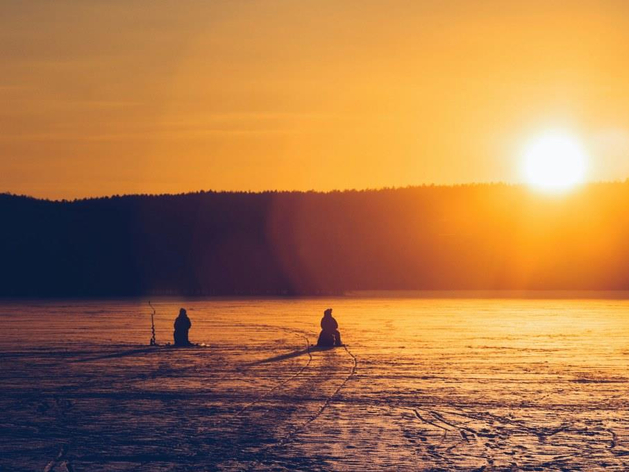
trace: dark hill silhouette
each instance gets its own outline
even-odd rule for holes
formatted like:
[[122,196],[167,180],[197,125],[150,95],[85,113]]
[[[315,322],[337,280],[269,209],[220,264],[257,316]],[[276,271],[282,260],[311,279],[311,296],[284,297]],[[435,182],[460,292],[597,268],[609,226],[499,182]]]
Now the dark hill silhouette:
[[301,192],[231,193],[202,192],[180,195],[144,196],[140,195],[57,202],[0,194],[0,217],[3,229],[0,233],[0,296],[118,296],[154,294],[200,295],[329,294],[351,290],[426,289],[629,289],[629,183],[592,184],[565,196],[543,196],[520,186],[496,185],[436,186],[331,193]]

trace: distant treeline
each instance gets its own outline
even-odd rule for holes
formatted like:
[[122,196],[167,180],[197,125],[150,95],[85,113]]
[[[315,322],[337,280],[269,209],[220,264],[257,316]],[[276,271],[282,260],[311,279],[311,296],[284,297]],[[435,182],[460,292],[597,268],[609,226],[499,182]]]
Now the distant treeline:
[[497,185],[433,186],[362,191],[233,193],[202,192],[182,195],[128,196],[57,202],[0,194],[0,296],[126,296],[160,294],[167,295],[293,295],[334,294],[355,290],[480,289],[629,290],[629,183],[592,184],[567,195],[542,195],[520,186]]

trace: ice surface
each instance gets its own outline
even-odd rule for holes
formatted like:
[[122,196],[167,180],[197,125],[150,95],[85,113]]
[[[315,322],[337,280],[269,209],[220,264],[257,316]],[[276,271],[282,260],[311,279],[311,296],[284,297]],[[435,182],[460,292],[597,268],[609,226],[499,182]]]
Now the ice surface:
[[[397,298],[342,298],[332,299],[155,301],[158,343],[171,342],[172,324],[180,306],[186,307],[192,321],[191,340],[209,346],[184,349],[150,346],[150,310],[145,301],[0,302],[0,470],[12,471],[323,470],[629,470],[629,407],[627,365],[629,358],[629,301],[613,300],[454,300]],[[307,347],[317,339],[320,316],[331,305],[349,349],[315,350]]]

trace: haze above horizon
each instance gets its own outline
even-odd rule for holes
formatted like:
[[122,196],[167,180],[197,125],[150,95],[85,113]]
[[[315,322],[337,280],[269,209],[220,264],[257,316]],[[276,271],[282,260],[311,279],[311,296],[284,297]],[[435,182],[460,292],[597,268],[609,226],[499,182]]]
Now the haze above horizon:
[[[522,155],[538,137],[556,129],[566,130],[582,146],[569,164],[559,159],[561,180],[550,181],[537,166],[532,180],[548,188],[563,188],[578,182],[629,178],[629,72],[629,4],[619,0],[579,0],[569,4],[552,1],[508,2],[493,0],[474,5],[466,1],[348,1],[294,2],[283,0],[252,2],[215,1],[95,1],[21,2],[0,1],[0,191],[50,198],[69,198],[136,193],[181,193],[205,189],[228,190],[322,190],[481,182],[523,183]],[[545,161],[547,147],[529,162]],[[587,169],[577,166],[581,154],[588,157]]]

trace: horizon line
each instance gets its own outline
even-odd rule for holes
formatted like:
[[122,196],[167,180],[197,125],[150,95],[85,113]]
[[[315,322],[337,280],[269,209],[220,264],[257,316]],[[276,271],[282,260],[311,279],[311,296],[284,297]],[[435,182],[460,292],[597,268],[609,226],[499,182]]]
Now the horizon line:
[[[0,191],[0,197],[9,197],[22,198],[50,202],[75,202],[118,198],[184,196],[199,194],[250,194],[254,195],[275,194],[317,194],[324,195],[340,193],[353,193],[407,190],[429,188],[452,189],[466,187],[522,187],[536,193],[542,194],[544,192],[536,192],[528,183],[518,182],[490,181],[492,182],[474,182],[445,184],[427,183],[412,185],[337,189],[325,190],[317,190],[313,189],[303,190],[294,189],[290,190],[269,189],[261,190],[225,190],[203,189],[169,193],[118,193],[70,198],[37,197],[32,195],[7,191]],[[549,194],[557,196],[574,194],[587,187],[602,185],[624,185],[629,184],[629,176],[623,180],[605,180],[584,182],[572,189],[556,193]]]

